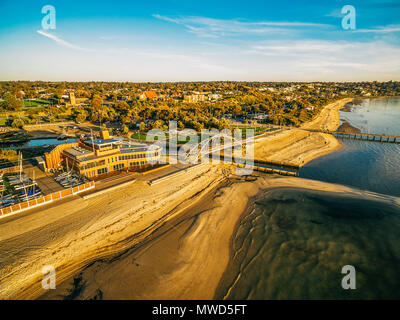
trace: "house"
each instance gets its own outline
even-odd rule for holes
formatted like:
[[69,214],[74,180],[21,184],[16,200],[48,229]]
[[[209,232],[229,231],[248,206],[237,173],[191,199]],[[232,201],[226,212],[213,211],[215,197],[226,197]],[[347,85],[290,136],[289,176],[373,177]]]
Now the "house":
[[142,100],[157,100],[158,98],[158,96],[156,92],[154,91],[145,91],[143,94],[139,95],[139,99]]
[[248,115],[248,119],[252,120],[256,122],[264,122],[269,119],[269,115],[265,113],[253,113],[255,114],[250,114]]
[[209,100],[213,101],[217,101],[221,99],[222,99],[222,95],[220,94],[216,94],[216,93],[214,94],[209,94],[208,96]]
[[189,95],[184,95],[184,102],[191,103],[196,103],[202,101],[206,101],[206,96],[202,94],[191,94]]

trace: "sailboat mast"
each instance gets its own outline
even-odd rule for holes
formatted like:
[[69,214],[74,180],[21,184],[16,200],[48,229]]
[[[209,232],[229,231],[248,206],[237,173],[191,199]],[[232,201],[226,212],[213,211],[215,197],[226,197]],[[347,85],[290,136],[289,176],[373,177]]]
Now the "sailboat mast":
[[19,158],[18,156],[19,162],[19,171],[20,181],[22,181],[22,153],[20,150],[19,154]]
[[92,129],[90,129],[91,135],[92,149],[95,154],[94,142]]
[[68,159],[66,156],[66,160],[65,158],[66,162],[67,172],[68,175],[69,173],[69,168],[68,163]]

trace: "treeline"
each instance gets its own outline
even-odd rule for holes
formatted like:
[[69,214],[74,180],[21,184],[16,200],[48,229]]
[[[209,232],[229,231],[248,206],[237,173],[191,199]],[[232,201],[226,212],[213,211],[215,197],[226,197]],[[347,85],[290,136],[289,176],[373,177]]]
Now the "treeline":
[[330,99],[317,99],[313,97],[288,102],[278,95],[255,92],[250,92],[246,94],[229,98],[222,101],[212,102],[186,103],[182,102],[172,103],[142,101],[134,100],[130,102],[118,101],[114,104],[104,104],[101,96],[97,93],[93,96],[90,107],[75,107],[73,113],[73,119],[78,122],[88,120],[95,122],[116,121],[132,127],[142,124],[147,129],[157,128],[162,129],[167,128],[169,120],[176,120],[179,128],[192,128],[198,131],[204,128],[225,128],[229,126],[227,118],[240,119],[245,119],[248,115],[260,113],[269,115],[267,122],[283,125],[298,125],[310,119],[321,107],[330,101]]
[[[71,120],[80,123],[86,121],[102,123],[109,121],[121,123],[124,127],[124,131],[138,127],[142,130],[156,128],[165,129],[171,119],[177,121],[179,129],[192,128],[198,131],[204,128],[224,128],[229,126],[229,119],[245,120],[251,118],[250,115],[259,114],[268,115],[265,122],[283,125],[298,125],[310,119],[319,112],[323,105],[344,97],[391,95],[400,95],[399,82],[323,83],[226,82],[188,82],[166,83],[94,82],[21,82],[0,82],[0,110],[6,114],[13,111],[13,117],[8,118],[8,125],[20,127],[27,123],[47,122]],[[139,92],[153,89],[167,97],[175,93],[182,94],[190,91],[218,93],[224,98],[218,101],[207,101],[195,103],[186,103],[181,100],[167,99],[144,101],[136,99]],[[62,96],[72,90],[77,98],[86,98],[85,103],[77,106],[60,103]],[[44,104],[34,108],[26,108],[22,100],[40,99],[43,94],[53,103]]]

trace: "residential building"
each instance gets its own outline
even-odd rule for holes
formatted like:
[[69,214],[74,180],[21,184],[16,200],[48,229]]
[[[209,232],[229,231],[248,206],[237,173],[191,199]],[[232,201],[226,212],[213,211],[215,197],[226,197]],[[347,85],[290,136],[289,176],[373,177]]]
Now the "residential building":
[[140,96],[139,94],[139,99],[142,100],[157,100],[158,98],[158,96],[156,92],[154,91],[147,91],[143,92]]
[[198,103],[196,102],[206,101],[206,96],[202,94],[190,94],[188,95],[184,95],[184,102],[191,103]]

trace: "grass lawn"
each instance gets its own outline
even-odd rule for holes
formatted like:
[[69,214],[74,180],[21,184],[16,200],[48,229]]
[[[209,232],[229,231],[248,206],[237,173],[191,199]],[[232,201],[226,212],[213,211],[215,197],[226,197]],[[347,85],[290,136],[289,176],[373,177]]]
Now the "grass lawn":
[[[251,127],[235,127],[231,129],[240,129],[242,133],[242,137],[246,139],[246,129],[250,129],[254,130],[254,136],[256,136],[264,133],[268,131],[273,131],[276,129],[272,128],[272,129],[261,127],[255,127],[257,128]],[[146,139],[147,133],[140,133],[136,132],[131,135],[131,139],[136,139],[145,141]],[[189,142],[190,138],[191,137],[187,136],[185,137],[178,137],[178,143],[181,144]],[[198,134],[198,140],[200,143],[201,139],[201,134]],[[166,133],[167,141],[168,142],[169,140],[168,133]],[[154,140],[158,140],[158,139],[157,135]]]
[[29,108],[32,107],[39,107],[45,105],[51,104],[51,102],[47,100],[24,100],[24,103],[25,107]]
[[136,132],[132,134],[131,137],[132,139],[145,140],[146,140],[146,139],[147,134],[146,133],[142,133]]
[[[140,133],[136,132],[131,135],[132,140],[133,139],[144,140],[145,142],[147,134],[148,133]],[[190,139],[190,137],[188,136],[186,137],[180,137],[182,138],[178,139],[178,143],[185,143],[189,141]],[[166,133],[166,141],[168,142],[169,140],[168,133]],[[154,136],[154,139],[152,140],[158,140],[158,136]],[[200,142],[200,135],[198,135],[198,139]],[[153,137],[150,134],[149,138]]]
[[269,131],[269,129],[268,128],[260,127],[235,127],[232,129],[240,129],[242,132],[242,137],[245,137],[246,135],[246,129],[250,129],[254,130],[254,136],[256,136],[262,134],[267,131]]

